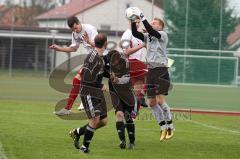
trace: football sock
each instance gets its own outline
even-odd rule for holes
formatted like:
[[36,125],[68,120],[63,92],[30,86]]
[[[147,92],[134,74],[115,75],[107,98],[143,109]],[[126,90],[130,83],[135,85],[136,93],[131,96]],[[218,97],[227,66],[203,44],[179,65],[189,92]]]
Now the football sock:
[[168,128],[173,129],[174,129],[173,122],[172,120],[168,121],[167,120]]
[[116,127],[120,141],[125,141],[125,126],[123,121],[117,121],[116,123]]
[[134,144],[135,140],[135,123],[134,125],[133,121],[127,121],[126,126],[126,128],[127,130],[130,143]]
[[76,99],[77,95],[78,96],[80,88],[80,80],[76,78],[74,78],[73,81],[73,86],[70,93],[67,103],[67,107],[66,105],[65,109],[70,110],[71,110],[73,104]]
[[162,104],[161,107],[163,111],[164,117],[165,115],[165,120],[167,121],[171,121],[172,120],[171,111],[170,113],[170,108],[167,104],[166,102]]
[[158,124],[160,125],[160,129],[163,130],[167,128],[166,126],[166,122],[164,121],[162,121]]
[[79,128],[77,128],[77,132],[80,136],[84,134],[87,126],[89,125],[87,124]]
[[158,123],[159,123],[164,120],[163,115],[163,111],[159,105],[158,104],[156,105],[152,107],[151,106],[153,116],[154,116]]
[[88,148],[93,137],[95,129],[88,125],[86,128],[84,136],[83,145],[84,146],[87,148]]

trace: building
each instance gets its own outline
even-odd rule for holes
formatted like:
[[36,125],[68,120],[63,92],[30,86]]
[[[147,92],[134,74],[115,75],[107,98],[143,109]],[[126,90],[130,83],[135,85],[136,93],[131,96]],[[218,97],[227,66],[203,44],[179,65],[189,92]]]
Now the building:
[[[77,53],[68,54],[66,53],[56,53],[52,50],[48,49],[48,46],[54,43],[64,46],[71,44],[71,32],[66,25],[66,19],[71,16],[76,15],[84,23],[89,23],[97,27],[99,31],[107,34],[109,42],[113,44],[112,46],[118,46],[123,31],[127,29],[129,24],[124,15],[125,9],[130,6],[139,6],[139,8],[143,8],[144,13],[147,17],[151,18],[152,5],[151,0],[71,0],[69,3],[51,10],[36,17],[40,27],[23,27],[15,23],[16,19],[14,17],[13,21],[15,25],[10,25],[12,22],[12,18],[8,19],[8,27],[0,25],[0,67],[3,69],[13,68],[14,69],[31,69],[37,71],[43,71],[48,72],[70,58],[77,55],[86,53],[82,46],[79,48]],[[154,8],[154,15],[162,16],[162,10],[157,4]],[[0,7],[0,12],[5,9]],[[23,15],[19,11],[17,15]]]
[[37,14],[37,11],[33,8],[29,7],[13,6],[9,7],[2,5],[0,5],[0,25],[11,26],[11,25],[20,26],[30,26],[34,25],[34,18]]
[[235,55],[235,56],[239,57],[238,60],[239,58],[238,67],[238,73],[237,82],[240,86],[240,25],[239,25],[234,29],[236,30],[227,37],[227,41],[230,46],[229,49],[236,51],[237,51]]
[[36,17],[38,21],[40,27],[48,27],[63,28],[67,28],[66,19],[71,16],[77,16],[82,23],[86,23],[91,24],[101,30],[111,30],[115,31],[118,30],[122,31],[126,29],[129,24],[128,20],[125,17],[125,9],[131,6],[136,6],[142,9],[146,17],[150,19],[154,16],[163,17],[163,11],[161,8],[162,2],[160,5],[156,5],[152,6],[151,0],[71,0],[68,4],[58,7],[40,15]]
[[[67,46],[71,44],[71,31],[68,29],[62,29],[54,30],[54,28],[25,27],[19,26],[13,26],[15,27],[7,26],[0,26],[0,69],[4,70],[5,69],[14,69],[29,70],[33,70],[37,72],[42,71],[46,74],[48,73],[65,61],[77,55],[85,53],[83,47],[79,48],[78,52],[69,54],[70,53],[56,53],[55,51],[48,48],[51,44],[56,43],[62,46]],[[101,31],[108,35],[108,41],[116,42],[119,37],[116,37],[115,32],[111,31],[105,32],[107,31]],[[123,34],[119,31],[119,35]]]
[[230,46],[229,48],[232,50],[235,50],[240,51],[240,25],[238,25],[235,29],[235,31],[228,36],[227,41]]

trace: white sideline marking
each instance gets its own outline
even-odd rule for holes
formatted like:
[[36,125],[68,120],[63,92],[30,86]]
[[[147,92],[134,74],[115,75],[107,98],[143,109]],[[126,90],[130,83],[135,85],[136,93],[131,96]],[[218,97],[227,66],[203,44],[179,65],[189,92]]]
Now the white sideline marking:
[[240,134],[240,131],[227,129],[223,128],[220,128],[215,126],[202,123],[197,121],[190,120],[188,121],[198,125],[209,128],[217,130],[224,132],[232,133],[235,134]]
[[6,154],[5,156],[4,151],[1,141],[0,144],[0,159],[7,159]]

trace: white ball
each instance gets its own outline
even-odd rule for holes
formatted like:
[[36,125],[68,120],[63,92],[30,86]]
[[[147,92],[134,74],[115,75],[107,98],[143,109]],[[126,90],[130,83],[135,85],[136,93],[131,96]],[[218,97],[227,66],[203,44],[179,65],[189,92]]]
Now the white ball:
[[130,7],[125,10],[125,15],[128,20],[134,20],[138,17],[136,16],[134,11],[136,10],[136,7]]

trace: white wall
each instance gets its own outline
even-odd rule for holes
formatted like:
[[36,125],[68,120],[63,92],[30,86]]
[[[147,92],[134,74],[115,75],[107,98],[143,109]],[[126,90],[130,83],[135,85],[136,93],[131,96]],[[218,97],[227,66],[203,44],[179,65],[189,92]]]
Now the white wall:
[[[140,8],[143,12],[149,21],[150,20],[152,19],[152,3],[145,0],[106,0],[106,1],[92,8],[91,8],[84,12],[77,15],[76,15],[82,23],[86,23],[91,24],[99,29],[101,29],[101,25],[108,25],[112,26],[110,30],[120,30],[122,31],[127,29],[129,25],[128,21],[125,17],[125,11],[127,4],[130,4],[130,6],[135,6]],[[49,20],[47,21],[39,21],[39,26],[42,27],[52,27],[67,28],[66,20]],[[163,10],[155,6],[154,9],[154,18],[155,16],[159,17],[163,17]]]
[[[150,20],[152,19],[152,4],[149,2],[145,0],[106,0],[106,1],[97,6],[90,9],[78,15],[77,15],[82,22],[91,24],[95,26],[99,29],[102,28],[99,26],[104,25],[109,25],[111,26],[111,30],[126,30],[129,24],[128,20],[125,17],[125,11],[127,4],[130,4],[130,6],[135,6],[140,8],[143,12],[149,21]],[[163,16],[163,10],[155,6],[154,9],[154,16],[161,17]]]
[[42,21],[39,21],[38,23],[40,28],[41,27],[46,27],[61,28],[67,28],[67,25],[66,20],[51,20],[45,21],[46,20]]

